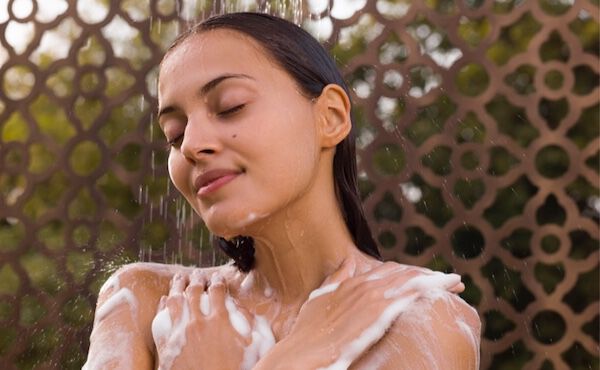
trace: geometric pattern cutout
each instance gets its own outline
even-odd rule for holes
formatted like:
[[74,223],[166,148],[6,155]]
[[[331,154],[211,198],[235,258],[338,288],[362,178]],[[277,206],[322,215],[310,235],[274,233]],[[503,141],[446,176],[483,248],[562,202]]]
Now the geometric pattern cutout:
[[208,265],[223,259],[210,245],[208,232],[168,181],[164,143],[156,125],[156,68],[166,47],[180,30],[213,13],[246,9],[269,11],[301,24],[330,48],[352,88],[360,163],[360,186],[369,221],[386,259],[462,274],[467,288],[462,296],[477,309],[483,322],[481,369],[598,369],[599,149],[599,14],[597,1],[426,1],[306,2],[190,1],[17,0],[0,2],[0,318],[0,362],[5,369],[42,368],[79,369],[84,362],[98,289],[109,274],[125,262],[142,261]]

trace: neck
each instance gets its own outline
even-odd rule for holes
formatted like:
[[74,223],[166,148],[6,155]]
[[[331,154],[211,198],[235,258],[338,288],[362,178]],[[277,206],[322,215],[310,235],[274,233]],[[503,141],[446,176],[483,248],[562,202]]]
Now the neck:
[[[326,277],[332,273],[348,258],[365,258],[355,245],[348,231],[334,196],[325,203],[308,199],[288,206],[277,215],[273,215],[260,226],[260,231],[252,234],[255,242],[255,273],[267,282],[281,302],[291,304],[304,302],[312,290],[320,286]],[[307,204],[312,205],[312,209],[307,209]]]

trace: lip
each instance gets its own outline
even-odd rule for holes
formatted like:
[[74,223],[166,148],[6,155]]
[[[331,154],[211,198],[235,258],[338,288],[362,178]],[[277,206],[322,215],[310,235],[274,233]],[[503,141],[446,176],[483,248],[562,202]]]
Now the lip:
[[228,169],[216,169],[214,170],[206,171],[195,179],[194,183],[194,187],[197,191],[197,195],[201,196],[206,195],[212,193],[231,181],[238,176],[242,172]]

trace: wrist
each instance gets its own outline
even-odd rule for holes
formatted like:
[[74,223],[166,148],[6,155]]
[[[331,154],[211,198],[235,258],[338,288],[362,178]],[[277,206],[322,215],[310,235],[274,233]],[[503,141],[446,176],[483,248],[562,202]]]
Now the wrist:
[[260,359],[258,363],[251,369],[256,370],[299,370],[316,369],[316,367],[311,367],[307,357],[302,355],[302,351],[298,351],[299,348],[288,340],[284,339],[276,344],[264,357]]
[[294,340],[293,336],[288,336],[276,344],[253,368],[253,370],[316,370],[328,366],[334,356],[332,355],[333,351],[330,345],[324,345],[316,347],[312,347],[306,342],[302,340]]

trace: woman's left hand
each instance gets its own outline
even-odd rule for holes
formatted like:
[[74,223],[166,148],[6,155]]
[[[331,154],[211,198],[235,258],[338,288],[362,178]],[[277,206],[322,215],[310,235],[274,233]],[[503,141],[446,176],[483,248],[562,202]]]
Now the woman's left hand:
[[188,276],[175,275],[171,283],[169,295],[163,296],[152,324],[152,332],[157,351],[158,369],[239,369],[245,358],[245,351],[252,341],[252,327],[255,321],[247,311],[237,305],[229,293],[223,278],[216,275],[209,277],[195,272]]

